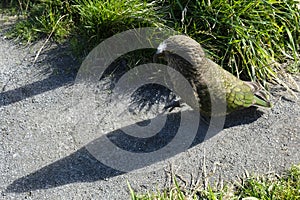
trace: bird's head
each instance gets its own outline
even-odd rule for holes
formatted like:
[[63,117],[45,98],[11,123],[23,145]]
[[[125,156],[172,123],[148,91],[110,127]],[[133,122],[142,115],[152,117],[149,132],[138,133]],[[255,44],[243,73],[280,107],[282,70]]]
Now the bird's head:
[[204,57],[204,52],[201,47],[200,44],[191,38],[187,36],[183,35],[174,35],[176,36],[172,36],[160,43],[157,49],[156,53],[154,57],[154,61],[157,61],[158,58],[164,58],[168,63],[172,60],[178,60],[180,59],[188,61],[190,63],[194,63],[194,59],[198,57]]

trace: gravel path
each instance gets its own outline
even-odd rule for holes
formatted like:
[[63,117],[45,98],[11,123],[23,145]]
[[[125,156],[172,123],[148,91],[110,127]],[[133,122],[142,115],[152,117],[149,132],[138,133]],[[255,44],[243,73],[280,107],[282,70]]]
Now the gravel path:
[[[173,172],[181,177],[179,181],[188,185],[194,184],[197,180],[204,181],[203,171],[206,171],[206,179],[219,182],[220,179],[231,180],[246,173],[265,173],[273,171],[279,172],[295,164],[300,162],[300,94],[296,93],[299,99],[279,98],[278,94],[288,94],[279,88],[271,90],[278,95],[272,100],[276,103],[273,108],[269,110],[250,109],[231,116],[226,120],[226,128],[204,142],[198,134],[193,144],[187,151],[170,156],[167,160],[167,166],[154,161],[145,167],[124,173],[107,166],[95,159],[86,147],[85,135],[80,134],[87,130],[93,132],[96,123],[96,129],[109,134],[113,137],[118,136],[118,128],[124,127],[131,128],[135,122],[125,114],[121,121],[117,121],[113,113],[120,109],[116,104],[102,100],[109,95],[109,90],[97,90],[98,103],[94,113],[97,117],[88,124],[82,123],[79,112],[74,108],[74,91],[81,87],[73,84],[76,76],[77,63],[69,54],[66,48],[52,44],[48,46],[35,65],[32,65],[35,54],[42,44],[36,44],[30,47],[19,46],[9,41],[1,33],[0,44],[0,158],[0,183],[1,199],[129,199],[127,180],[134,189],[140,191],[153,190],[170,186],[170,176]],[[157,144],[150,143],[150,148],[161,143],[177,125],[180,115],[178,109],[168,115],[168,126],[162,131],[164,135],[156,140]],[[126,143],[124,148],[139,148],[125,138],[121,141]],[[105,153],[111,160],[111,153],[108,149]],[[135,118],[142,121],[144,116],[139,115]],[[150,118],[156,119],[154,110]],[[187,108],[185,112],[192,112]]]

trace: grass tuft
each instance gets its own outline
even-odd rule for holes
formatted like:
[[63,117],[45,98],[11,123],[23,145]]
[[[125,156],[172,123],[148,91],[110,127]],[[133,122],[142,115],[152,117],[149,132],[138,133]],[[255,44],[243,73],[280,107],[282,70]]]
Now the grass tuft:
[[262,176],[252,177],[245,179],[240,183],[230,183],[222,188],[218,190],[214,190],[211,186],[208,186],[207,189],[198,189],[203,187],[198,186],[194,188],[189,188],[189,189],[180,187],[175,178],[173,182],[174,184],[172,188],[161,191],[157,191],[156,193],[138,194],[132,189],[129,183],[128,184],[132,200],[182,200],[189,199],[194,200],[198,199],[215,200],[230,199],[234,200],[243,199],[247,199],[251,200],[258,199],[286,199],[295,200],[300,198],[300,165],[295,165],[290,168],[286,173],[281,176],[275,175],[276,174]]
[[[300,43],[300,31],[299,27],[300,21],[300,13],[297,5],[300,2],[289,0],[279,1],[267,0],[245,1],[239,0],[231,1],[223,0],[211,1],[207,0],[185,1],[180,1],[174,0],[171,8],[172,20],[176,22],[179,29],[199,41],[213,59],[230,72],[243,79],[257,80],[264,81],[274,79],[278,70],[279,63],[283,63],[293,59],[294,63],[299,61]],[[299,65],[296,70],[293,67],[292,71],[298,71]]]
[[73,6],[74,13],[76,13],[77,17],[74,30],[76,33],[73,38],[73,44],[75,44],[75,48],[87,47],[81,43],[89,43],[88,51],[103,40],[113,35],[133,28],[157,26],[162,26],[162,25],[159,13],[156,10],[156,5],[155,1],[149,2],[138,0],[113,0],[109,1],[89,0],[76,0],[76,5]]

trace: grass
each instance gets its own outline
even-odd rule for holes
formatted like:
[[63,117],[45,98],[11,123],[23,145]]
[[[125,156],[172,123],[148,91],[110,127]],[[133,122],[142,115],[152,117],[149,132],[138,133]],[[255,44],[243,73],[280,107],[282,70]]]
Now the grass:
[[27,41],[28,43],[50,35],[52,39],[58,42],[66,42],[70,44],[75,54],[79,56],[84,56],[94,47],[108,37],[126,30],[139,27],[169,27],[186,34],[197,40],[203,46],[210,57],[224,68],[243,80],[259,81],[264,84],[278,79],[278,73],[281,69],[281,63],[291,63],[283,70],[293,73],[298,73],[300,68],[299,56],[300,48],[300,13],[297,5],[299,1],[287,0],[280,1],[268,0],[249,0],[245,1],[239,0],[173,0],[169,1],[155,0],[43,0],[36,1],[29,0],[10,0],[10,6],[25,16],[25,20],[19,21],[9,35]]
[[67,0],[63,1],[57,0],[42,0],[37,2],[30,0],[19,0],[19,2],[26,1],[28,5],[25,12],[26,20],[19,21],[8,35],[13,38],[17,37],[29,43],[51,34],[53,40],[60,43],[65,42],[70,43],[77,55],[85,55],[95,46],[105,39],[115,34],[134,28],[156,26],[162,26],[159,12],[156,11],[155,2],[149,2],[138,0],[107,0],[103,1],[97,0]]
[[[215,1],[174,1],[172,9],[172,13],[178,13],[172,15],[174,20],[178,23],[180,18],[181,30],[189,35],[199,41],[215,61],[232,73],[243,79],[260,80],[270,80],[274,78],[278,69],[278,64],[291,60],[297,62],[299,59],[299,36],[300,13],[295,1],[279,1],[263,0],[250,1],[234,0],[230,1],[224,0],[219,0]],[[182,16],[181,11],[186,9],[186,13]]]
[[189,189],[182,187],[181,188],[174,177],[174,184],[172,188],[161,191],[155,192],[157,193],[138,194],[129,186],[130,194],[132,200],[184,200],[189,199],[193,200],[200,199],[214,200],[221,199],[233,199],[231,200],[239,199],[258,200],[256,199],[267,200],[276,199],[281,200],[279,199],[293,200],[300,199],[300,165],[293,165],[290,169],[280,176],[273,174],[266,175],[262,176],[254,176],[235,183],[231,183],[218,190],[214,190],[210,185],[205,189],[200,189],[204,187],[197,186]]

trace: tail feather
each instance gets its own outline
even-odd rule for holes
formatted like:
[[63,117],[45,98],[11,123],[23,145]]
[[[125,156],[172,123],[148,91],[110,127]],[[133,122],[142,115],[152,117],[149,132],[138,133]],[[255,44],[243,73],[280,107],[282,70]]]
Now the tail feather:
[[254,105],[258,106],[267,107],[269,108],[273,106],[272,105],[270,101],[269,96],[266,90],[261,86],[258,83],[254,82],[245,82],[251,87],[253,94],[254,92],[255,97],[254,98]]
[[261,96],[254,96],[254,101],[255,99],[254,105],[258,106],[267,107],[269,108],[273,106],[272,105],[269,99],[263,99],[259,97]]

